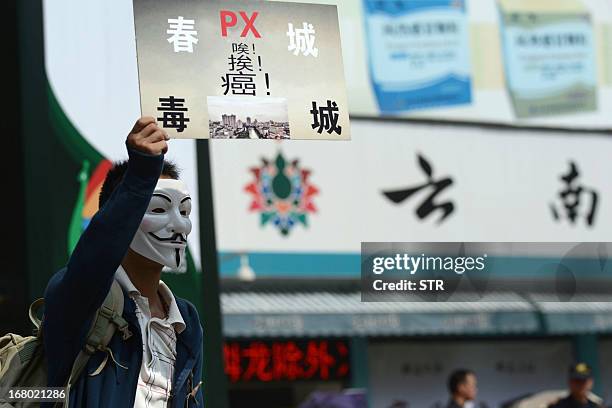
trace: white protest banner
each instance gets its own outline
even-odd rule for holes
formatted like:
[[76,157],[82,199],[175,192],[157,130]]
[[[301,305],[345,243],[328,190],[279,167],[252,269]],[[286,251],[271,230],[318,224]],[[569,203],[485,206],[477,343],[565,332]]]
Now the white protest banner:
[[159,123],[175,138],[272,139],[322,139],[343,140],[350,139],[349,119],[336,6],[254,1],[212,1],[192,0],[177,2],[158,0],[133,0],[142,113],[156,117]]

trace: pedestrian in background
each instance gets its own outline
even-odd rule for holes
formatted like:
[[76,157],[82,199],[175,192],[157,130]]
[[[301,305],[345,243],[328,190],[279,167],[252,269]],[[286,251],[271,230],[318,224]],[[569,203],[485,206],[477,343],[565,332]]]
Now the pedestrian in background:
[[569,395],[565,398],[561,399],[548,407],[550,408],[601,408],[602,406],[592,400],[591,391],[594,384],[592,370],[586,363],[578,363],[571,366],[569,370],[569,379],[568,383],[569,389]]
[[466,369],[458,369],[451,373],[448,380],[448,386],[451,396],[447,408],[467,408],[469,404],[476,399],[478,390],[477,387],[477,379],[475,374],[473,371]]

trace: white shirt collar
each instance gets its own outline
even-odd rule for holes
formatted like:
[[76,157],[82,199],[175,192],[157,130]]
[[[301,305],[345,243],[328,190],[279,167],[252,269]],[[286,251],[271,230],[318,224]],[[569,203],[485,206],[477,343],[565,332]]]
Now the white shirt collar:
[[[179,310],[174,296],[171,290],[161,279],[159,282],[159,292],[168,306],[169,310],[168,311],[167,322],[173,325],[177,333],[180,333],[185,330],[186,326]],[[122,266],[119,266],[115,274],[115,278],[123,289],[125,291],[130,295],[135,295],[142,296],[140,292],[133,284]]]

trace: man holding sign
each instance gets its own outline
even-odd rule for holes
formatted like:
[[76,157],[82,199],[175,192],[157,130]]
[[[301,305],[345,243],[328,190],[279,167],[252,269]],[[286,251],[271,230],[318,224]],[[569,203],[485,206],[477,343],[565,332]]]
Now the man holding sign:
[[[100,210],[92,219],[65,267],[52,277],[45,292],[44,340],[48,363],[48,387],[68,386],[68,407],[132,407],[203,406],[201,384],[203,335],[197,312],[192,304],[175,296],[160,279],[163,266],[177,267],[184,261],[187,236],[191,230],[190,214],[191,199],[173,164],[163,160],[168,148],[168,134],[158,126],[154,117],[143,117],[136,122],[126,141],[129,160],[115,165],[108,173],[100,195]],[[124,305],[119,311],[117,304]]]

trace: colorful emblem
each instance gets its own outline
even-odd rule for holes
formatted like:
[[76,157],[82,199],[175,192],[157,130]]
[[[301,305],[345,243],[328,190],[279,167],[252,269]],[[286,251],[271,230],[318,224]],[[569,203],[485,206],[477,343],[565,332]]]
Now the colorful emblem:
[[280,151],[275,160],[271,161],[263,158],[261,166],[250,169],[256,179],[245,187],[245,191],[253,196],[249,211],[260,213],[260,225],[264,226],[271,222],[285,237],[298,224],[308,227],[308,214],[315,213],[316,208],[312,200],[314,195],[318,194],[318,189],[310,183],[309,178],[311,171],[300,166],[298,159],[288,162],[284,157]]
[[91,175],[89,176],[90,162],[85,160],[79,173],[77,178],[80,184],[80,188],[71,219],[68,231],[68,254],[71,254],[81,235],[88,225],[91,219],[98,209],[98,201],[103,182],[107,173],[113,165],[109,160],[103,159],[98,164]]

